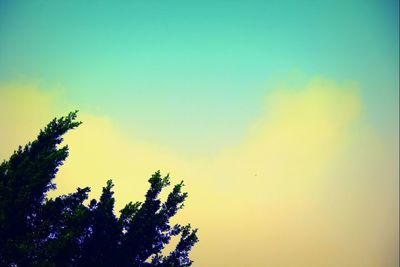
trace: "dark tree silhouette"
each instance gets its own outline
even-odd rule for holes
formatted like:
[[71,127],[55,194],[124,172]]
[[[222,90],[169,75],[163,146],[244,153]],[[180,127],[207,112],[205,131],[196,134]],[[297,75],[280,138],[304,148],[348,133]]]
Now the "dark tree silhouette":
[[[121,210],[118,218],[114,213],[113,182],[109,180],[103,190],[99,201],[91,200],[89,206],[82,203],[87,199],[90,188],[78,188],[76,192],[51,199],[46,198],[46,193],[55,188],[54,179],[59,167],[68,155],[68,146],[58,147],[62,141],[62,137],[66,132],[79,126],[81,122],[75,120],[77,112],[72,112],[68,116],[53,120],[41,131],[36,140],[15,151],[8,161],[4,161],[0,166],[0,266],[153,266],[190,266],[192,262],[187,254],[197,241],[197,229],[192,229],[190,225],[170,225],[169,221],[183,205],[188,193],[182,192],[183,182],[175,185],[163,204],[158,197],[163,188],[170,185],[169,176],[162,177],[159,170],[149,178],[150,187],[143,202],[129,203]],[[162,255],[162,249],[168,244],[172,237],[179,235],[180,239],[174,250],[168,255]]]

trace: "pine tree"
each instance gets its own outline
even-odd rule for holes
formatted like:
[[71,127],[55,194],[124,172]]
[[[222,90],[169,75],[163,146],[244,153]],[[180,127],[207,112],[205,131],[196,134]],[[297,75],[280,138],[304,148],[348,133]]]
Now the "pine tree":
[[[183,182],[175,185],[164,203],[159,199],[160,192],[170,184],[169,176],[162,177],[159,170],[149,178],[150,187],[143,202],[128,203],[120,212],[119,218],[114,213],[113,182],[109,180],[103,190],[99,201],[91,200],[89,205],[84,205],[91,188],[78,188],[76,192],[51,199],[46,198],[47,191],[55,189],[53,181],[58,170],[68,155],[68,146],[59,147],[63,136],[66,132],[79,126],[82,122],[76,121],[77,112],[71,112],[68,116],[53,120],[41,131],[36,140],[15,151],[8,161],[4,161],[0,166],[0,266],[189,266],[193,263],[189,258],[189,252],[197,241],[197,229],[192,229],[190,225],[170,225],[170,220],[183,205],[188,193],[182,192]],[[179,235],[180,239],[175,249],[168,255],[162,255],[162,250],[170,241],[172,237]]]

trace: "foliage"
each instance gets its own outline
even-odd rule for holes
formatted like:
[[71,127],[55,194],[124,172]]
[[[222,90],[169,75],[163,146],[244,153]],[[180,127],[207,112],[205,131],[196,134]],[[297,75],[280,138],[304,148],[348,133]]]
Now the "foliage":
[[[182,192],[183,182],[175,185],[163,204],[158,197],[163,188],[170,185],[169,176],[162,177],[159,170],[149,178],[150,187],[146,194],[144,202],[128,203],[120,212],[119,218],[114,213],[113,182],[109,180],[103,190],[99,201],[91,200],[89,206],[82,203],[88,198],[89,188],[78,188],[76,192],[51,199],[46,199],[46,193],[56,187],[53,181],[60,166],[68,155],[68,146],[59,147],[63,136],[66,132],[79,126],[81,122],[75,120],[77,112],[71,112],[68,116],[53,120],[41,131],[36,140],[15,151],[8,161],[4,161],[0,166],[0,266],[151,266],[190,266],[192,262],[188,256],[190,250],[198,240],[197,229],[192,229],[190,225],[170,225],[169,221],[183,205],[188,193]],[[161,251],[170,242],[171,237],[180,235],[180,240],[173,251],[168,255],[162,255]]]

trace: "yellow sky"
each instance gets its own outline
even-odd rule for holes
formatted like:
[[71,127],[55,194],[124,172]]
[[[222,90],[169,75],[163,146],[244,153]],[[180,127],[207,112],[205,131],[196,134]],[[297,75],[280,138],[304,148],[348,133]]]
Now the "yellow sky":
[[[112,118],[88,114],[83,110],[78,114],[83,123],[80,127],[67,135],[65,141],[70,147],[70,155],[56,179],[58,188],[56,193],[69,193],[77,187],[90,186],[92,190],[92,197],[97,197],[106,180],[112,178],[115,184],[117,211],[128,201],[142,200],[147,188],[147,179],[156,170],[171,174],[173,183],[184,179],[189,196],[185,208],[176,218],[181,224],[189,222],[200,229],[199,233],[200,241],[193,250],[192,256],[196,266],[394,266],[398,265],[398,141],[382,138],[365,117],[357,85],[350,83],[340,83],[321,77],[311,80],[299,90],[278,86],[265,97],[264,113],[253,121],[242,141],[217,153],[211,153],[196,157],[183,155],[162,144],[147,143],[122,131]],[[41,128],[53,117],[66,114],[69,107],[61,105],[60,94],[55,90],[42,90],[39,85],[6,84],[0,86],[0,120],[2,124],[0,143],[0,159],[6,159],[17,146],[33,139]]]

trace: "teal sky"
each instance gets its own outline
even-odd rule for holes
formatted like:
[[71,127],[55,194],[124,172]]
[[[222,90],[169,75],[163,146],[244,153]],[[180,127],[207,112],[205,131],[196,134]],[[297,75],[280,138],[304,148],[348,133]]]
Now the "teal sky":
[[387,134],[393,134],[398,128],[399,52],[399,24],[398,1],[161,1],[2,1],[0,3],[0,82],[31,81],[38,82],[48,89],[59,87],[63,89],[63,101],[79,109],[100,115],[111,116],[121,126],[150,141],[161,142],[184,150],[188,146],[215,150],[224,145],[236,142],[244,133],[249,123],[261,113],[266,94],[276,80],[284,80],[295,73],[304,80],[321,75],[339,82],[354,81],[359,85],[367,116],[378,129]]

